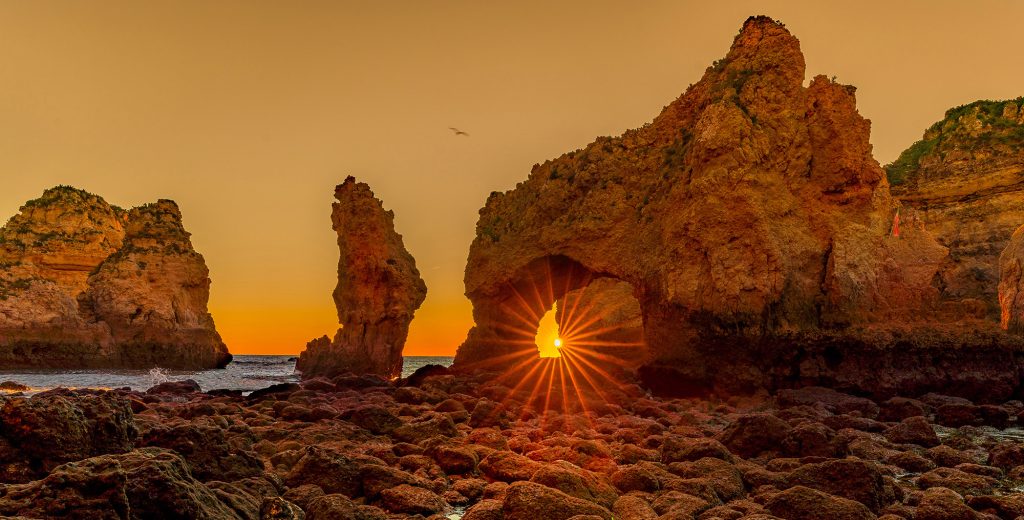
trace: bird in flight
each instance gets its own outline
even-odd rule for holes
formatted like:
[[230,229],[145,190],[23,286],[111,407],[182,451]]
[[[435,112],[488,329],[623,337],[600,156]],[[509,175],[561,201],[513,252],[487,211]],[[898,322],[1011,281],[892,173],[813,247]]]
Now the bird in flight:
[[471,135],[466,132],[462,131],[457,128],[453,127],[449,127],[449,129],[453,131],[455,136],[463,135],[469,137],[467,136]]

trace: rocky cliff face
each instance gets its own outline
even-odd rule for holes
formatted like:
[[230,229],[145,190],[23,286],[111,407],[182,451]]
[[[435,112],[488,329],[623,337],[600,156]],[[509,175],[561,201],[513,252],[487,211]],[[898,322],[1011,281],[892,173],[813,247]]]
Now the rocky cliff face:
[[1000,321],[1002,329],[1019,334],[1024,333],[1024,226],[1020,226],[1013,234],[1007,246],[1000,256],[999,263],[999,280],[998,293],[1001,312]]
[[[726,57],[708,68],[703,78],[647,125],[614,138],[602,137],[586,147],[534,167],[528,179],[507,193],[492,193],[481,213],[465,272],[466,293],[474,305],[475,326],[455,358],[457,367],[511,366],[537,352],[523,335],[553,302],[599,278],[614,278],[632,284],[643,314],[645,353],[654,365],[671,366],[676,380],[712,385],[743,370],[759,372],[757,359],[748,359],[752,366],[720,370],[735,352],[753,351],[763,338],[935,320],[941,310],[933,280],[949,252],[918,223],[905,224],[900,238],[889,235],[897,203],[891,198],[884,172],[871,155],[870,123],[856,112],[854,89],[819,76],[804,88],[804,62],[798,41],[780,24],[763,16],[747,20]],[[823,351],[808,353],[820,361]]]
[[907,214],[924,222],[928,229],[951,253],[940,270],[937,284],[945,304],[977,309],[978,315],[998,320],[999,255],[1007,245],[1013,232],[1024,223],[1024,98],[1005,101],[980,101],[946,111],[944,119],[929,127],[922,139],[903,152],[897,160],[886,167],[893,193],[907,209]]
[[340,255],[338,267],[338,284],[333,294],[341,327],[332,341],[325,336],[309,343],[298,360],[297,367],[305,377],[337,375],[344,372],[371,373],[389,377],[399,377],[402,366],[402,352],[411,320],[426,296],[426,287],[417,270],[414,259],[405,248],[401,236],[394,231],[393,212],[384,210],[382,204],[365,183],[358,183],[350,176],[334,190],[337,202],[332,205],[332,228],[337,232]]
[[202,256],[195,252],[181,222],[181,214],[174,202],[165,200],[126,211],[106,203],[101,197],[63,186],[46,190],[41,198],[28,202],[0,231],[0,367],[129,367],[208,368],[223,366],[231,359],[206,308],[211,280]]

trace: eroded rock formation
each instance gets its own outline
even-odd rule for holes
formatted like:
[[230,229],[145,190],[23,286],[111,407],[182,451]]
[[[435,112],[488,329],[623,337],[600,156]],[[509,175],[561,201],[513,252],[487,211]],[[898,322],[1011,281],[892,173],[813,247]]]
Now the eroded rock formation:
[[897,160],[886,167],[893,193],[907,209],[906,215],[923,221],[931,233],[950,250],[950,256],[940,270],[937,284],[945,305],[961,312],[974,311],[980,317],[998,319],[999,255],[1007,245],[1013,232],[1024,223],[1024,97],[1006,101],[980,101],[948,110],[943,119],[931,126],[920,140],[903,152]]
[[207,310],[210,280],[203,257],[193,249],[189,236],[182,226],[180,210],[173,201],[163,200],[126,211],[106,203],[101,197],[73,188],[62,186],[46,190],[41,198],[30,201],[0,230],[0,367],[130,367],[209,368],[225,366],[231,359]]
[[[747,20],[727,56],[707,69],[703,78],[647,125],[614,138],[602,137],[588,146],[534,167],[528,179],[507,193],[492,193],[481,212],[465,275],[466,293],[474,305],[475,326],[457,353],[456,367],[508,367],[536,352],[518,330],[532,327],[551,303],[603,276],[632,284],[642,309],[648,367],[671,368],[674,385],[707,388],[723,384],[780,385],[826,381],[843,360],[855,363],[864,336],[849,335],[848,330],[930,322],[940,316],[939,290],[932,282],[949,253],[918,222],[906,221],[898,238],[889,233],[898,203],[892,199],[883,170],[871,155],[870,123],[856,112],[854,88],[817,76],[804,88],[804,60],[797,40],[780,24],[762,16]],[[761,366],[764,356],[788,365],[775,376]],[[815,337],[820,349],[799,349],[790,340]],[[823,367],[815,377],[801,377],[801,364]],[[1015,366],[1014,351],[1005,349],[999,363],[1010,361],[1002,370]],[[929,349],[928,356],[944,353]]]
[[1000,325],[1003,329],[1013,333],[1024,334],[1024,226],[1020,226],[1013,234],[1009,243],[999,257],[999,276],[1000,280],[998,290],[1001,313]]
[[305,377],[337,375],[346,372],[378,374],[387,377],[396,377],[401,374],[403,348],[414,313],[425,299],[427,289],[417,270],[414,258],[405,248],[401,237],[394,229],[394,213],[386,210],[367,185],[350,176],[334,190],[337,201],[331,205],[333,229],[337,232],[340,255],[338,267],[338,284],[333,294],[341,326],[332,341],[325,336],[310,342],[299,358],[297,368]]

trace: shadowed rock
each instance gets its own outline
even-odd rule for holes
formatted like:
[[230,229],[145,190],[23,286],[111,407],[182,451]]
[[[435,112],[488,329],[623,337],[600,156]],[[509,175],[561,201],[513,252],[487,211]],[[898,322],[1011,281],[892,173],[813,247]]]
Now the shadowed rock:
[[405,248],[401,236],[394,231],[393,211],[386,211],[366,183],[357,183],[352,176],[336,187],[332,215],[333,228],[337,232],[340,255],[338,267],[338,284],[333,294],[341,325],[332,342],[325,336],[310,342],[299,358],[297,368],[305,377],[322,376],[332,377],[346,372],[376,374],[390,378],[400,376],[402,366],[402,351],[413,315],[425,298],[427,289],[417,270],[414,259]]

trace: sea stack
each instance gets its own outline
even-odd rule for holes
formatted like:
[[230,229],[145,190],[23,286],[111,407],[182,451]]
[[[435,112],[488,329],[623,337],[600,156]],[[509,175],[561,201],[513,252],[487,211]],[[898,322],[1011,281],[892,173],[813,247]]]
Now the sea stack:
[[1000,263],[999,256],[1007,246],[1014,231],[1024,223],[1024,97],[1002,101],[979,101],[947,110],[944,118],[928,128],[921,139],[902,153],[896,161],[886,167],[893,195],[900,200],[905,209],[904,215],[921,221],[951,253],[939,271],[937,282],[943,306],[953,313],[974,313],[977,317],[995,321],[1000,315],[998,292]]
[[[603,277],[631,284],[642,314],[644,345],[632,354],[645,362],[638,373],[651,388],[682,394],[717,392],[725,394],[817,383],[875,396],[954,389],[973,392],[966,370],[989,373],[994,394],[1006,398],[1020,381],[1021,345],[994,326],[982,332],[960,328],[961,320],[941,317],[940,288],[933,283],[950,253],[919,220],[909,219],[894,227],[900,203],[891,196],[884,171],[871,154],[870,123],[856,111],[855,88],[818,75],[805,87],[805,67],[799,41],[780,23],[764,16],[747,19],[727,55],[707,68],[704,77],[668,106],[649,124],[616,137],[600,137],[590,145],[534,167],[529,177],[509,192],[491,194],[479,217],[465,272],[466,293],[472,303],[475,325],[456,355],[455,368],[509,370],[538,353],[525,334],[555,302]],[[935,373],[927,377],[909,376],[921,365],[935,365]]]
[[413,256],[405,249],[402,238],[394,229],[394,213],[384,209],[381,201],[375,197],[369,186],[350,176],[334,190],[337,201],[332,204],[332,221],[339,249],[338,282],[333,294],[341,326],[332,341],[326,336],[310,342],[300,356],[296,367],[304,377],[323,376],[330,377],[347,372],[378,375],[388,378],[399,377],[402,367],[402,353],[412,317],[426,297],[427,288],[418,271]]
[[7,368],[39,367],[60,368],[130,368],[160,367],[182,369],[218,368],[232,360],[207,309],[210,284],[209,272],[202,256],[194,250],[177,204],[167,199],[126,211],[108,203],[98,196],[65,185],[46,190],[40,198],[28,202],[0,230],[0,366]]

